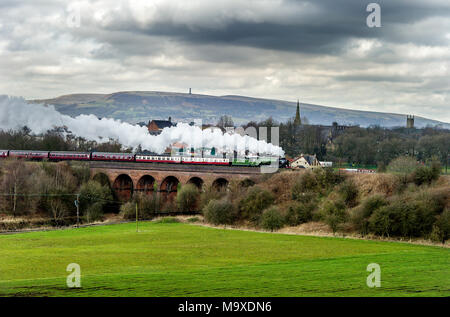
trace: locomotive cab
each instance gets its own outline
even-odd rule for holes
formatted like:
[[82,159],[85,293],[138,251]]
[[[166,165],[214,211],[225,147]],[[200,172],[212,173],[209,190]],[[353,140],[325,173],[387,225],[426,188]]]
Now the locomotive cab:
[[279,161],[279,168],[290,168],[289,161],[285,158],[280,158]]

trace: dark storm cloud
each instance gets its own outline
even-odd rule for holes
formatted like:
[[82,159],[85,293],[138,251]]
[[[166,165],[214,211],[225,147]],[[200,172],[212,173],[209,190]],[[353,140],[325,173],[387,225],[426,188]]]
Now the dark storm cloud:
[[[126,31],[131,33],[175,39],[186,43],[199,44],[224,44],[309,53],[330,54],[339,54],[344,50],[349,39],[358,38],[374,38],[388,42],[403,43],[413,42],[418,44],[433,45],[440,44],[444,39],[445,33],[437,34],[432,30],[418,30],[408,26],[430,18],[450,16],[450,5],[444,1],[435,1],[428,4],[417,1],[378,1],[382,9],[382,28],[368,28],[366,22],[368,1],[352,0],[327,0],[325,1],[284,1],[283,5],[292,9],[286,20],[281,19],[274,21],[264,17],[256,21],[247,20],[237,16],[237,12],[227,13],[226,17],[215,24],[214,16],[202,15],[200,21],[190,20],[180,21],[172,17],[167,8],[162,8],[156,14],[167,18],[142,26],[132,19],[121,20],[118,16],[113,23],[104,29],[112,31]],[[204,22],[211,18],[211,23]]]

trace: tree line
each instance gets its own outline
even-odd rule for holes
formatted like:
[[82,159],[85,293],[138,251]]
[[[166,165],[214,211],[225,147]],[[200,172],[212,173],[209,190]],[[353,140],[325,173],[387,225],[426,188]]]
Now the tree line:
[[[278,122],[269,118],[260,122],[251,121],[241,126],[244,128],[253,127],[258,131],[258,127],[267,127],[270,141],[270,127],[279,127],[279,142],[288,157],[295,157],[301,154],[316,154],[318,159],[336,162],[367,165],[376,165],[382,169],[397,157],[406,156],[415,157],[418,161],[425,162],[438,159],[442,166],[447,166],[450,153],[450,130],[434,127],[418,128],[386,128],[378,126],[373,126],[366,128],[355,126],[338,129],[332,126],[309,125],[307,118],[302,118],[302,126],[295,125],[293,118],[285,122]],[[219,120],[218,126],[234,124],[230,117]]]
[[49,130],[41,135],[36,135],[27,127],[25,126],[18,130],[12,130],[6,131],[0,130],[0,149],[17,150],[31,150],[54,151],[73,151],[88,152],[92,151],[107,152],[131,152],[132,149],[123,147],[119,142],[114,140],[102,143],[94,141],[87,140],[81,137],[77,137],[69,133],[63,128],[56,128]]

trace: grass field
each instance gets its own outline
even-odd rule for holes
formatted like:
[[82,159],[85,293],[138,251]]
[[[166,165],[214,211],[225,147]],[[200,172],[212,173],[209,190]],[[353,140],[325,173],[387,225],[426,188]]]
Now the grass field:
[[[140,224],[140,232],[136,233],[134,223],[43,232],[24,233],[0,236],[0,296],[6,296],[450,296],[450,250],[438,247],[423,246],[400,243],[289,235],[218,229],[179,223],[161,223],[148,222]],[[80,264],[82,274],[81,289],[66,288],[67,265],[74,262]],[[381,267],[381,288],[370,288],[365,284],[368,273],[365,269],[369,263],[378,263]]]

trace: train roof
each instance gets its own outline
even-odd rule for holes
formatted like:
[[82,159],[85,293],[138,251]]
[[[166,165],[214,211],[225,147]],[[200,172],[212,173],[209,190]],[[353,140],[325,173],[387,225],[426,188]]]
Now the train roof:
[[164,155],[151,152],[145,153],[145,152],[143,153],[136,153],[136,155],[143,156],[167,156],[169,155]]
[[38,153],[49,153],[49,151],[35,150],[8,150],[11,152],[23,152]]
[[81,152],[65,151],[50,151],[50,153],[56,153],[71,154],[90,154],[90,152]]
[[104,152],[92,152],[93,155],[135,155],[132,153],[120,153]]

